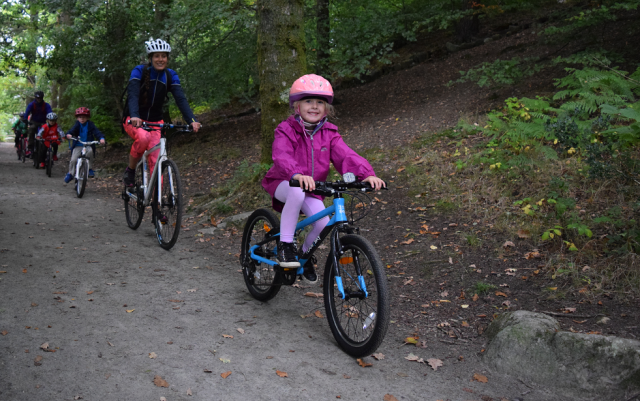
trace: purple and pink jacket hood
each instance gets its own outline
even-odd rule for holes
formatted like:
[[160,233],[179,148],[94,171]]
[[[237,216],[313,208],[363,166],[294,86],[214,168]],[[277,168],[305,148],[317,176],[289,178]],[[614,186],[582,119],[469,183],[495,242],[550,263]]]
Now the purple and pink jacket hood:
[[[311,176],[317,181],[326,181],[332,162],[336,169],[341,174],[348,172],[354,173],[359,181],[375,174],[369,162],[346,145],[334,124],[327,122],[312,136],[305,134],[302,124],[291,115],[288,119],[279,124],[275,131],[275,136],[272,148],[272,156],[274,163],[262,181],[262,185],[272,198],[274,209],[281,212],[284,204],[273,197],[281,181],[288,181],[297,173]],[[318,195],[310,195],[320,199],[324,198]]]

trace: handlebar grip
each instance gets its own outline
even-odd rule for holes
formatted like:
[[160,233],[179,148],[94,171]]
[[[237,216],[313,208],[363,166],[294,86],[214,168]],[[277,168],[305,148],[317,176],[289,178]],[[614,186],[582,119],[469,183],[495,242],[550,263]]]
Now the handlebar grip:
[[289,182],[290,187],[300,187],[300,182],[296,179],[291,178]]

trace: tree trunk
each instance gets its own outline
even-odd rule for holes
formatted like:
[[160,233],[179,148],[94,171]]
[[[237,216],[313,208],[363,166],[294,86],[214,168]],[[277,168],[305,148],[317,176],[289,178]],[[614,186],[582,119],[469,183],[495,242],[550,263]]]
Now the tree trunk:
[[275,128],[289,113],[288,91],[293,82],[299,77],[305,73],[306,62],[304,26],[304,2],[300,0],[258,0],[257,6],[258,12],[258,69],[260,84],[261,124],[262,137],[261,144],[261,163],[272,163],[272,146]]
[[[473,37],[479,33],[479,21],[478,14],[472,14],[474,15],[469,15],[460,20],[456,26],[456,35],[457,39],[460,43],[464,43],[470,41]],[[469,10],[473,8],[474,2],[473,0],[462,0],[462,10]]]
[[317,0],[317,20],[316,35],[317,47],[316,52],[317,56],[316,69],[316,73],[330,80],[331,73],[328,68],[330,57],[330,30],[329,7],[329,0]]
[[58,107],[58,99],[59,91],[58,93],[59,86],[55,81],[51,83],[51,85],[50,89],[51,93],[50,104],[53,110],[59,112]]
[[[167,28],[167,23],[169,20],[169,11],[173,0],[156,0],[155,5],[155,33],[156,37],[160,37],[162,34],[160,32]],[[166,41],[169,41],[169,37],[167,36],[160,38]]]

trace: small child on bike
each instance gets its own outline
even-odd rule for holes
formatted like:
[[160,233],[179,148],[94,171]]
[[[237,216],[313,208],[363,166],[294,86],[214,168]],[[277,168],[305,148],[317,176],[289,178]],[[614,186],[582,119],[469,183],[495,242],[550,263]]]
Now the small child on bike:
[[[66,133],[67,140],[78,139],[84,142],[89,142],[99,140],[101,144],[105,143],[104,136],[90,119],[90,110],[86,107],[79,107],[75,112],[75,116],[77,120],[73,127]],[[69,165],[69,170],[64,179],[65,183],[69,183],[73,178],[75,171],[77,161],[81,154],[84,146],[79,141],[72,141],[70,147],[72,150],[71,159]],[[95,150],[95,146],[93,144],[87,151],[86,155],[89,161],[89,170],[88,177],[93,178],[95,174],[91,168]]]
[[[321,196],[304,192],[303,188],[309,191],[315,190],[315,181],[326,181],[331,162],[340,174],[348,172],[354,173],[359,180],[368,182],[376,191],[384,186],[384,181],[376,177],[373,169],[366,159],[359,155],[345,144],[335,125],[329,122],[328,118],[333,116],[333,90],[329,82],[321,76],[310,74],[298,78],[292,85],[289,95],[290,106],[294,113],[277,126],[272,147],[272,156],[274,163],[262,181],[262,185],[272,198],[274,209],[281,212],[280,233],[280,242],[277,257],[281,267],[300,267],[296,258],[298,251],[293,239],[300,212],[308,216],[321,212],[325,208]],[[329,221],[328,216],[315,222],[303,245],[302,253],[307,251]],[[303,277],[310,282],[316,282],[318,278],[312,263],[308,263],[305,267]],[[297,179],[300,183],[300,187],[290,187],[289,179]]]
[[44,139],[44,148],[42,148],[39,156],[40,168],[45,168],[46,147],[47,149],[50,145],[53,150],[53,162],[58,160],[57,156],[58,146],[60,144],[64,134],[62,130],[57,124],[58,117],[56,113],[51,112],[46,115],[46,123],[40,127],[35,137],[39,139]]

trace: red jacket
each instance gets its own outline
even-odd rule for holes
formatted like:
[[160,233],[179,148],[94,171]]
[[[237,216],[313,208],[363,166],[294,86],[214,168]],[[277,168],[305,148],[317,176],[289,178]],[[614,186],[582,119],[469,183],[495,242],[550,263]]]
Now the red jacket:
[[45,144],[48,148],[49,144],[50,146],[49,142],[55,142],[59,145],[64,134],[62,130],[58,127],[57,122],[54,126],[50,126],[46,123],[40,127],[36,136],[45,140]]

